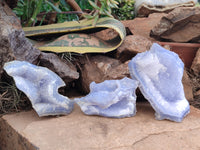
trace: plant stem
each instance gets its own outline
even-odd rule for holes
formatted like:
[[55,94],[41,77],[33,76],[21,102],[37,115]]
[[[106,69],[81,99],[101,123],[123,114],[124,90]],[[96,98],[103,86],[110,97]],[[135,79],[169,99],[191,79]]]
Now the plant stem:
[[39,0],[39,1],[35,10],[33,13],[32,17],[29,19],[27,26],[31,26],[32,24],[35,20],[37,15],[40,11],[42,4],[43,0]]
[[43,12],[38,14],[37,16],[45,15],[52,14],[83,14],[83,12],[81,11],[72,11],[62,12],[58,12],[52,11],[54,12]]
[[[77,4],[75,0],[65,0],[70,6],[74,11],[78,11],[82,12],[82,10],[78,4]],[[79,18],[81,16],[79,13]]]

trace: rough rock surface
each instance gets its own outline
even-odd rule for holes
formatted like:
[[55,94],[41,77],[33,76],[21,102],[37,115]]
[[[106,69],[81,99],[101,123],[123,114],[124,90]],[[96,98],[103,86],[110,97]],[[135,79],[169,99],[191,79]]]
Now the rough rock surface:
[[191,68],[196,76],[199,76],[200,72],[200,48],[199,48],[196,53],[196,55],[192,63]]
[[58,56],[52,53],[46,53],[42,52],[39,58],[40,58],[40,65],[44,67],[46,67],[59,75],[65,82],[66,83],[74,80],[79,78],[79,73],[77,71],[75,66],[71,63],[66,61],[62,61]]
[[124,62],[129,60],[133,57],[138,53],[143,52],[147,50],[149,50],[152,45],[152,42],[148,39],[142,36],[138,35],[127,35],[125,39],[121,46],[117,49],[117,57],[120,61]]
[[25,37],[23,30],[22,30],[20,22],[16,16],[8,6],[4,2],[0,2],[0,49],[0,78],[3,71],[2,66],[3,68],[4,63],[10,61],[14,59],[19,60],[25,60],[31,63],[35,63],[37,61],[39,54],[40,56],[40,51],[33,47],[32,46],[32,45]]
[[193,93],[193,89],[192,82],[188,75],[186,70],[184,70],[182,81],[184,89],[185,96],[188,101],[192,101],[194,98]]
[[130,77],[129,68],[128,70],[128,65],[129,61],[127,61],[115,67],[108,72],[109,73],[105,75],[105,78],[108,79],[114,79],[118,80],[116,79],[121,79],[125,77]]
[[[85,93],[89,93],[89,86],[92,81],[94,81],[97,83],[103,82],[104,80],[113,79],[120,79],[128,75],[128,65],[126,64],[125,66],[121,64],[119,60],[115,59],[106,56],[100,55],[92,56],[86,55],[88,56],[84,58],[79,66],[80,72],[80,78],[79,82],[81,87],[81,90]],[[121,70],[118,70],[122,68],[123,67],[125,67]],[[116,71],[117,69],[118,71],[118,72]]]
[[[167,13],[178,7],[191,7],[195,6],[195,3],[194,2],[190,0],[186,0],[184,1],[182,0],[181,2],[175,1],[150,1],[152,0],[148,1],[145,2],[141,0],[137,0],[135,6],[137,8],[135,8],[137,12],[137,16],[148,16],[149,14],[156,13]],[[159,3],[158,7],[157,5],[156,7],[156,3],[158,4]]]
[[199,90],[195,92],[194,93],[194,97],[200,97],[200,90]]
[[77,106],[70,115],[58,117],[40,118],[37,115],[34,111],[24,112],[13,114],[3,116],[0,120],[0,147],[3,149],[14,150],[12,149],[29,150],[34,150],[38,149],[43,150],[56,150],[54,149],[63,150],[69,149],[76,150],[92,150],[96,149],[103,150],[101,149],[126,150],[145,150],[150,148],[154,150],[162,150],[176,149],[187,150],[189,149],[198,150],[200,146],[199,140],[200,138],[200,111],[192,107],[189,115],[184,119],[182,123],[177,123],[165,120],[161,121],[154,120],[154,112],[150,105],[145,103],[137,103],[137,111],[136,116],[130,118],[120,119],[114,119],[95,116],[85,116]]
[[106,41],[109,40],[116,38],[118,35],[118,33],[113,29],[106,29],[104,30],[90,34],[98,38],[99,39]]
[[129,29],[133,35],[140,35],[152,41],[156,41],[154,39],[150,37],[150,32],[153,28],[153,27],[159,23],[161,18],[165,15],[167,14],[163,13],[152,13],[154,14],[150,14],[149,17],[141,18],[134,18],[133,20],[129,20],[123,21],[121,22],[123,23],[125,27],[129,28]]
[[180,7],[175,9],[167,15],[163,17],[162,18],[159,24],[154,27],[151,32],[151,36],[152,36],[158,39],[164,39],[176,42],[199,42],[200,38],[200,7]]

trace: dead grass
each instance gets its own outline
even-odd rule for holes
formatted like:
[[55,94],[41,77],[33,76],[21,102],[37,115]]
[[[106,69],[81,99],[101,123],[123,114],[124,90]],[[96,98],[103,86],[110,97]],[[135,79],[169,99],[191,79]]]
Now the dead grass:
[[0,114],[6,114],[12,112],[18,112],[22,110],[26,110],[31,108],[31,104],[27,97],[26,98],[25,94],[18,90],[12,78],[9,78],[9,82],[7,77],[6,79],[5,76],[1,79],[0,84]]

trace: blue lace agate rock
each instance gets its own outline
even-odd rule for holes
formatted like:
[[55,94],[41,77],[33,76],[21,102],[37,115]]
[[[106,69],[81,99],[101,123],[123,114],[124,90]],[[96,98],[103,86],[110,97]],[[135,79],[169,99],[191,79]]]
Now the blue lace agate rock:
[[167,119],[178,122],[181,122],[184,117],[189,113],[190,109],[189,104],[185,97],[182,82],[182,80],[184,65],[183,63],[176,53],[170,51],[165,49],[158,44],[154,44],[149,51],[137,54],[131,61],[129,64],[129,68],[132,79],[137,79],[139,82],[139,87],[142,93],[145,97],[150,103],[156,112],[155,114],[157,120]]
[[9,62],[4,65],[4,69],[6,70],[7,74],[13,77],[16,84],[17,88],[25,93],[30,100],[32,104],[33,107],[39,116],[58,115],[64,114],[68,114],[73,110],[74,102],[70,100],[66,97],[59,94],[58,92],[58,88],[64,86],[65,86],[65,84],[59,76],[50,70],[46,68],[37,66],[34,65],[24,61],[11,61],[13,62]]
[[73,99],[75,100],[75,101],[80,107],[83,112],[88,115],[101,115],[99,116],[118,118],[129,117],[134,116],[136,112],[136,108],[135,104],[136,102],[136,98],[135,91],[138,85],[138,82],[128,78],[126,77],[120,80],[107,80],[101,83],[95,84],[97,83],[93,82],[90,85],[90,92],[87,96],[80,98]]

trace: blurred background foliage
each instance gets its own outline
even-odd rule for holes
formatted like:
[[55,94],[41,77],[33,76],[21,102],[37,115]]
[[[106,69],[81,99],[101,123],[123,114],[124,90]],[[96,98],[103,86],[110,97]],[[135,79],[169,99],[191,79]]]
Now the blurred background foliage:
[[116,19],[121,20],[130,20],[134,18],[135,16],[134,6],[135,2],[134,0],[121,0],[120,2],[119,0],[118,8],[115,8],[111,11],[113,11],[113,17],[114,15]]
[[[99,17],[110,16],[108,17],[113,17],[119,20],[124,20],[133,19],[134,17],[134,0],[79,0],[75,0],[75,3],[79,6],[81,11],[74,10],[69,4],[68,0],[18,0],[17,5],[18,6],[13,9],[13,11],[20,19],[23,27],[24,26],[32,26],[48,24],[55,23],[60,23],[66,21],[73,21],[78,20],[84,18],[90,19],[94,18],[97,21]],[[82,17],[81,17],[80,13],[83,13]]]

